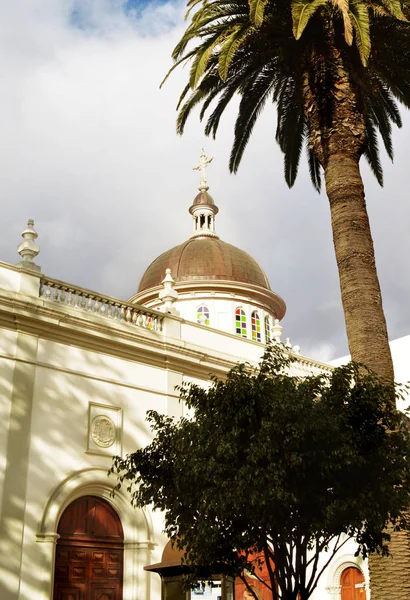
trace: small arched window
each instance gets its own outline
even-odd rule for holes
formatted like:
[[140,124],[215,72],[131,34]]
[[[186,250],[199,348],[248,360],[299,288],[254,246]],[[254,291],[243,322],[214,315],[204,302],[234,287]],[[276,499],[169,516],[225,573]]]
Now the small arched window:
[[257,311],[253,311],[251,316],[252,336],[252,340],[254,341],[261,342],[261,330],[259,314]]
[[266,315],[264,319],[265,333],[265,342],[266,344],[270,343],[271,339],[270,321],[268,315]]
[[210,326],[210,313],[208,307],[204,305],[201,305],[197,310],[197,321],[199,324],[206,325]]
[[243,337],[247,337],[247,329],[246,314],[242,308],[238,307],[235,312],[236,334],[240,335]]

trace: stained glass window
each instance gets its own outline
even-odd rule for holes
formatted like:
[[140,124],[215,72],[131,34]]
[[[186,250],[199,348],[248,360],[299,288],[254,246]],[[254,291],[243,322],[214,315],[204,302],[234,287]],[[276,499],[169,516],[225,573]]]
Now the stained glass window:
[[252,336],[252,340],[259,342],[261,342],[261,328],[259,314],[257,311],[253,311],[251,316]]
[[239,308],[237,308],[235,312],[236,334],[240,335],[243,337],[247,337],[247,330],[246,315],[243,309]]
[[265,331],[265,342],[266,344],[270,343],[271,339],[270,323],[269,316],[266,315],[264,319]]
[[205,305],[201,305],[197,310],[197,322],[201,324],[210,325],[210,316],[209,309]]

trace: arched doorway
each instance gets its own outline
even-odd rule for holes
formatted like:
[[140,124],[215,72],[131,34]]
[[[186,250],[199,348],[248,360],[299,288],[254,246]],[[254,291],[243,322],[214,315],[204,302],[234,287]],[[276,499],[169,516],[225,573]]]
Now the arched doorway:
[[341,600],[366,600],[365,581],[363,574],[358,568],[350,567],[344,570],[341,575]]
[[119,517],[109,503],[100,498],[92,496],[84,496],[72,502],[66,509],[60,519],[57,532],[60,536],[57,542],[56,553],[53,600],[122,600],[123,558],[123,530]]

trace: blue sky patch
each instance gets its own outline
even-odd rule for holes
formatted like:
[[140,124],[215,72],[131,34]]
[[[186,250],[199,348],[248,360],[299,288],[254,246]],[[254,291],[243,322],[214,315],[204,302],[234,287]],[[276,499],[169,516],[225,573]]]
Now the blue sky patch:
[[[81,0],[73,0],[72,8],[68,18],[71,26],[78,29],[92,31],[100,28],[100,23],[98,18],[101,14],[101,4],[99,5],[100,10],[96,9],[94,3]],[[125,16],[131,20],[138,19],[141,15],[142,11],[150,4],[156,6],[166,4],[167,0],[109,0],[105,5],[107,17],[111,12],[113,18],[120,15]]]

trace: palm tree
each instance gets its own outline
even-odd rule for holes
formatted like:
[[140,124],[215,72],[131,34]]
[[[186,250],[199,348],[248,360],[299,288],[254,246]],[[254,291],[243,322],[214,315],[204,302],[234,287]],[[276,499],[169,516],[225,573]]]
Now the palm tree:
[[[258,116],[269,98],[277,105],[276,139],[284,155],[285,179],[290,187],[296,179],[302,146],[306,145],[312,184],[319,191],[323,172],[330,206],[333,234],[349,347],[352,359],[365,364],[381,377],[393,381],[393,370],[362,180],[359,167],[360,157],[364,155],[381,186],[383,182],[378,149],[379,134],[388,154],[392,159],[391,124],[402,126],[396,100],[408,107],[410,103],[410,26],[406,16],[410,11],[408,0],[190,0],[188,15],[195,9],[188,27],[173,53],[175,63],[171,70],[185,61],[192,61],[188,82],[180,97],[177,130],[182,134],[189,114],[196,105],[201,105],[200,119],[212,107],[204,130],[215,137],[222,114],[236,92],[241,97],[235,128],[235,134],[230,160],[230,170],[236,172]],[[199,40],[198,46],[190,47],[194,40]]]

